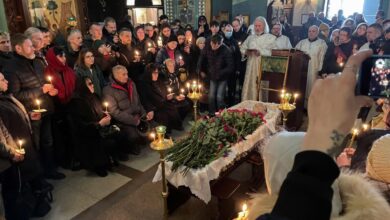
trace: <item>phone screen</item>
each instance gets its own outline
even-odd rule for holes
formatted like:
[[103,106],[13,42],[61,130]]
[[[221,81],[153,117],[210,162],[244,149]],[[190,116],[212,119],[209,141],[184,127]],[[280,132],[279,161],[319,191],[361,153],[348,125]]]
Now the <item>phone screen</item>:
[[374,98],[378,98],[385,97],[390,98],[390,83],[389,85],[390,77],[390,56],[372,56],[364,62],[360,70],[358,86],[358,93],[362,95],[367,95]]

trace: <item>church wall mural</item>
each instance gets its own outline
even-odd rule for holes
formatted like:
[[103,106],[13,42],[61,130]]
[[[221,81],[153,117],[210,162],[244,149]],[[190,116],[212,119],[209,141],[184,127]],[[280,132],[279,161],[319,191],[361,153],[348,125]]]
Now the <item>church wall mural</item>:
[[56,30],[65,31],[66,27],[74,26],[79,26],[80,22],[78,13],[76,0],[28,0],[28,9],[30,16],[32,25],[45,27],[52,31],[58,31]]

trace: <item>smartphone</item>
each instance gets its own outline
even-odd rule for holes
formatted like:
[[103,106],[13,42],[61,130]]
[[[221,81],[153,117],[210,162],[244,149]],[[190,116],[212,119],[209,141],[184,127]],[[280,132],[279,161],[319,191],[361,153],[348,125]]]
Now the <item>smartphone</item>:
[[369,96],[373,98],[390,98],[390,56],[388,55],[380,56],[374,55],[364,61],[360,69],[357,86],[357,95],[364,95]]

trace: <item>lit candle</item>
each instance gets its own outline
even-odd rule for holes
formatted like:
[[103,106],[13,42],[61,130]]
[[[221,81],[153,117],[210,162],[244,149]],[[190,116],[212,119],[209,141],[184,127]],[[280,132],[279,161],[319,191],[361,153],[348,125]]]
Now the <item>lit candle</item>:
[[198,84],[198,89],[200,94],[201,93],[202,85],[200,84]]
[[242,42],[240,40],[238,43],[238,46],[241,46]]
[[139,56],[139,54],[138,50],[135,50],[135,56]]
[[19,139],[18,141],[19,149],[21,150],[22,149],[23,141],[24,140]]
[[363,131],[367,131],[369,129],[369,125],[367,124],[363,124],[362,127],[363,127]]
[[192,42],[192,38],[189,39],[189,43],[191,46]]
[[185,91],[186,90],[182,89],[180,90],[180,91],[183,96]]
[[172,92],[172,88],[168,87],[167,91],[168,89],[168,94],[171,94]]
[[355,129],[352,130],[352,136],[350,141],[350,145],[349,143],[348,147],[352,147],[356,137],[359,133],[359,130],[355,128]]
[[108,109],[109,103],[108,102],[104,102],[103,104],[105,107],[105,113],[108,113]]
[[148,43],[148,47],[151,48],[152,46],[152,44],[150,43]]
[[294,100],[293,105],[296,105],[296,101],[299,96],[298,92],[297,94],[296,92],[294,95]]
[[179,56],[179,61],[182,61],[183,57],[182,59],[182,56]]
[[344,63],[342,62],[340,62],[339,65],[341,67],[343,67]]
[[238,218],[236,219],[241,220],[246,220],[248,216],[248,212],[246,203],[244,203],[242,207],[242,211],[238,213]]
[[190,92],[190,83],[187,82],[186,85],[188,92],[189,94]]
[[151,132],[149,136],[150,136],[150,137],[153,141],[153,143],[156,139],[156,134],[153,132]]
[[22,139],[19,139],[18,142],[18,149],[15,149],[15,151],[19,154],[25,154],[25,151],[23,147],[22,146],[24,142]]
[[36,99],[36,103],[38,107],[38,110],[40,110],[40,106],[41,102],[39,99]]
[[164,46],[162,44],[162,39],[163,38],[159,37],[157,42],[159,47],[160,47]]
[[52,78],[53,77],[49,76],[47,78],[50,84],[52,84]]

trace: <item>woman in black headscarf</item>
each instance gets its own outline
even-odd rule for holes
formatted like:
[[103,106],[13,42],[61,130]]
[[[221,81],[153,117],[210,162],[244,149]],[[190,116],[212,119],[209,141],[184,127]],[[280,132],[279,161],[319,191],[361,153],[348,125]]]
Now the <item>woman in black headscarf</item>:
[[[93,171],[98,175],[102,177],[107,176],[107,170],[111,169],[110,156],[114,154],[115,150],[116,142],[113,138],[109,137],[107,133],[102,132],[108,130],[111,122],[111,117],[108,112],[103,111],[102,102],[94,92],[94,86],[90,77],[82,77],[77,79],[76,92],[69,105],[70,111],[72,135],[77,145],[75,148],[77,149],[76,155],[80,161],[82,166],[87,169]],[[113,131],[111,135],[116,134]]]
[[159,78],[159,74],[158,65],[153,63],[147,65],[143,79],[140,84],[138,88],[140,92],[139,93],[141,97],[141,101],[147,112],[150,111],[154,111],[154,120],[159,123],[163,125],[167,126],[168,130],[174,129],[179,130],[183,130],[182,123],[179,112],[178,111],[174,104],[169,101],[176,98],[176,96],[171,90],[169,91],[162,81]]

